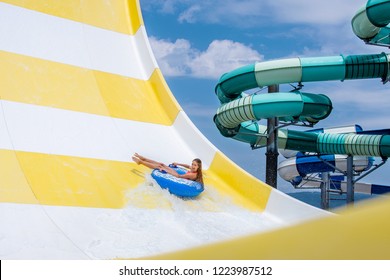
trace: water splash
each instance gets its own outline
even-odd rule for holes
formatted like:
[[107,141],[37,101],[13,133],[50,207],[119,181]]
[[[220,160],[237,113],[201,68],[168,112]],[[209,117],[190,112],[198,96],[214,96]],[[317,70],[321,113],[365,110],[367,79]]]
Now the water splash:
[[120,214],[116,213],[101,215],[97,221],[100,231],[108,232],[111,241],[95,240],[88,249],[89,254],[97,258],[134,258],[148,256],[196,246],[208,243],[225,240],[240,236],[247,235],[251,233],[268,230],[279,226],[278,222],[260,213],[250,211],[234,204],[229,197],[223,196],[211,187],[205,186],[205,191],[195,199],[183,199],[170,194],[167,190],[160,188],[153,178],[147,175],[146,182],[131,190],[127,193],[128,201],[128,206],[120,210]]

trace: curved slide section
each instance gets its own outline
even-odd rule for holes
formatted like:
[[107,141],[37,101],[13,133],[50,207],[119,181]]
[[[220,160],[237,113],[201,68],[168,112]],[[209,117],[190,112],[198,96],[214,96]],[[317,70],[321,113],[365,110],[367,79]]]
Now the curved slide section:
[[270,95],[263,94],[257,95],[249,95],[225,104],[219,108],[215,121],[222,130],[226,129],[226,134],[233,133],[228,129],[237,127],[237,123],[249,120],[258,120],[276,116],[285,121],[306,121],[311,123],[315,123],[322,119],[326,118],[330,113],[332,109],[332,105],[330,99],[326,96],[294,91],[296,92],[286,93],[281,92]]
[[[271,106],[269,113],[274,109],[276,114],[262,114],[261,107],[254,102],[244,102],[250,97],[243,97],[242,92],[253,88],[286,83],[337,80],[380,78],[385,82],[389,74],[390,58],[389,54],[381,53],[382,54],[300,58],[287,59],[258,63],[237,69],[222,76],[216,88],[216,93],[222,105],[218,110],[214,120],[221,133],[226,136],[255,145],[264,145],[266,127],[260,126],[256,123],[251,123],[265,117],[281,117],[285,120],[288,113],[291,120],[305,119],[313,124],[320,119],[325,117],[330,113],[331,103],[319,102],[316,107],[314,98],[311,107],[311,117],[307,118],[305,110],[291,112],[279,98],[277,93],[274,101],[261,106]],[[369,156],[386,157],[390,156],[390,135],[366,135],[315,133],[286,130],[279,130],[279,139],[278,144],[280,149],[285,149],[326,154],[343,154]],[[266,98],[271,101],[274,94],[270,94]],[[295,95],[298,93],[280,93],[284,95]],[[255,96],[252,100],[257,100]]]
[[[280,162],[278,168],[278,174],[285,180],[289,182],[296,188],[319,188],[322,182],[321,173],[326,172],[341,174],[346,174],[348,169],[347,164],[347,160],[348,156],[344,155],[319,155],[303,154],[299,152],[288,150],[280,150],[281,154],[287,159]],[[387,129],[383,130],[363,131],[362,127],[358,125],[348,126],[314,129],[307,132],[324,133],[347,133],[377,135],[389,134]],[[354,182],[354,192],[369,194],[387,194],[390,190],[390,186],[365,183],[361,182]],[[375,161],[373,157],[353,156],[353,169],[355,173],[359,173],[370,170],[373,166]],[[342,175],[331,175],[331,188],[341,193],[345,193],[347,189],[346,176]]]
[[390,43],[389,35],[390,33],[390,28],[386,26],[390,23],[389,13],[390,15],[390,1],[386,0],[369,0],[366,5],[360,9],[352,19],[352,28],[354,33],[361,39],[368,43],[372,43],[389,47]]
[[[302,182],[302,178],[310,174],[324,172],[334,172],[340,170],[346,173],[347,167],[347,155],[334,155],[310,156],[299,154],[296,157],[285,160],[279,164],[278,169],[278,174],[285,180],[292,183],[294,185],[298,185]],[[373,164],[373,158],[369,157],[360,157],[358,156],[353,158],[354,171],[361,172],[371,168]]]

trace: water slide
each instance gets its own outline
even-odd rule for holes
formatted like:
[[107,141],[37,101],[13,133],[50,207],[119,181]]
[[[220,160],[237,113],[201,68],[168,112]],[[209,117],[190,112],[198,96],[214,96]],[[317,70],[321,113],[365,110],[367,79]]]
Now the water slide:
[[389,37],[390,29],[388,25],[390,21],[389,16],[390,10],[390,6],[389,1],[385,0],[368,0],[365,6],[362,7],[355,15],[352,20],[352,28],[355,35],[367,43],[382,46],[388,47],[390,44],[390,39]]
[[[138,1],[129,0],[95,1],[46,1],[4,0],[0,2],[0,59],[1,63],[0,126],[0,259],[113,259],[117,258],[234,259],[367,259],[388,258],[390,250],[388,215],[390,208],[388,201],[379,201],[336,216],[298,201],[272,188],[241,169],[209,142],[191,122],[170,91],[155,60],[149,44]],[[203,160],[206,190],[196,200],[185,200],[175,197],[158,187],[150,176],[150,170],[134,163],[130,157],[135,152],[165,162],[179,161],[189,162],[197,156]],[[332,228],[332,236],[326,233]]]
[[[278,84],[340,80],[379,78],[385,83],[389,80],[389,74],[390,54],[379,54],[320,57],[295,58],[261,62],[245,66],[225,74],[220,79],[215,90],[222,105],[218,110],[214,120],[219,130],[224,136],[229,137],[255,145],[265,145],[264,135],[266,127],[253,122],[265,118],[278,117],[283,121],[304,121],[314,124],[330,115],[332,107],[331,101],[325,96],[296,91],[287,93],[275,93],[271,95],[247,95],[242,93],[250,89]],[[381,135],[374,136],[362,135],[334,135],[327,133],[320,134],[294,131],[280,130],[279,137],[279,148],[310,152],[330,154],[344,154],[389,157],[389,136]],[[352,20],[352,26],[355,33],[358,37],[367,40],[371,39],[386,31],[388,36],[389,30],[388,25],[390,21],[389,13],[390,7],[390,0],[370,0],[365,7],[361,8]]]
[[[295,157],[285,159],[279,163],[278,170],[280,177],[289,182],[296,188],[303,189],[320,188],[323,181],[322,176],[323,172],[330,172],[330,188],[333,193],[338,194],[343,194],[347,193],[347,176],[345,175],[348,169],[347,164],[347,155],[306,155],[298,153]],[[364,182],[354,182],[354,192],[372,195],[379,195],[388,194],[390,191],[390,186],[386,185],[368,183]],[[374,165],[374,158],[370,157],[355,156],[353,159],[353,173],[360,176],[366,174],[362,172],[373,170]]]
[[[325,95],[316,95],[299,91],[268,94],[246,95],[241,92],[255,88],[279,84],[336,80],[342,81],[352,79],[381,78],[383,82],[388,79],[390,60],[390,55],[381,52],[381,54],[320,57],[296,58],[262,62],[242,67],[222,76],[216,88],[216,93],[222,105],[218,110],[214,120],[221,133],[225,136],[254,145],[264,145],[266,127],[258,125],[256,121],[267,118],[276,117],[283,121],[305,121],[313,124],[326,117],[330,114],[332,107],[331,101]],[[386,157],[390,156],[390,135],[368,135],[303,132],[291,130],[279,130],[278,141],[278,148],[325,154],[343,154],[367,156]]]
[[[216,88],[216,93],[222,105],[215,116],[215,123],[223,135],[229,137],[255,145],[265,145],[266,137],[266,127],[253,122],[262,119],[272,117],[278,117],[283,121],[302,121],[314,124],[328,116],[332,109],[331,101],[322,95],[315,96],[297,91],[290,93],[280,93],[253,95],[242,94],[242,92],[253,88],[279,84],[337,80],[381,78],[384,83],[389,79],[389,54],[382,53],[371,55],[361,55],[303,58],[297,58],[264,62],[246,66],[226,74],[222,76]],[[348,131],[341,131],[321,133],[280,130],[278,142],[280,150],[287,149],[324,154],[336,154],[365,156],[388,157],[389,135],[366,135],[348,134]],[[384,33],[389,34],[388,24],[389,20],[390,1],[367,1],[367,6],[360,9],[352,20],[353,29],[357,36],[368,42],[373,38],[384,37]],[[311,173],[329,171],[329,167],[322,159],[315,156],[307,157],[302,156],[281,163],[279,167],[279,173],[283,179],[298,185],[299,178]],[[345,171],[346,157],[340,156],[326,159]],[[368,161],[363,158],[358,158],[355,163],[359,165],[363,164],[363,170],[369,166],[359,161]],[[382,39],[381,45],[385,43]]]
[[[223,75],[220,79],[215,90],[222,105],[218,110],[214,121],[223,136],[229,137],[255,145],[265,145],[264,135],[267,127],[258,125],[252,121],[273,117],[278,117],[283,121],[303,121],[314,124],[330,115],[332,107],[331,101],[324,95],[315,95],[298,91],[286,93],[275,93],[271,95],[249,95],[242,93],[250,89],[278,84],[340,80],[380,78],[384,84],[388,81],[389,77],[390,54],[381,53],[379,54],[319,57],[294,58],[263,62],[245,66]],[[280,149],[286,149],[327,154],[343,154],[388,157],[390,153],[389,147],[390,141],[390,135],[354,135],[326,133],[319,134],[287,130],[280,130],[278,137]],[[388,25],[390,21],[389,13],[390,7],[390,0],[369,0],[366,5],[360,9],[352,20],[353,30],[357,36],[367,42],[376,36],[388,37],[389,31]]]
[[[346,193],[347,190],[346,175],[348,168],[347,159],[348,155],[321,155],[309,153],[305,154],[300,152],[288,150],[280,150],[280,152],[286,159],[281,161],[278,166],[278,172],[279,176],[297,188],[319,188],[321,185],[323,172],[331,172],[331,187],[337,193]],[[371,135],[375,134],[380,135],[389,134],[389,130],[364,131],[361,126],[357,125],[315,129],[308,131],[318,133],[331,133],[338,134],[343,133],[366,134]],[[372,172],[377,166],[373,157],[361,156],[353,156],[353,168],[354,174],[361,176],[367,171]],[[390,186],[374,184],[362,182],[355,182],[354,187],[354,192],[361,193],[372,195],[385,194],[390,192]]]

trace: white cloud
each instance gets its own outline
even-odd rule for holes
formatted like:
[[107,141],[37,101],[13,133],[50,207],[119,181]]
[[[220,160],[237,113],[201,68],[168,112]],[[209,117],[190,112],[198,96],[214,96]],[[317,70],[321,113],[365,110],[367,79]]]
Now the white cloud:
[[238,42],[234,42],[230,40],[214,40],[205,52],[200,53],[191,63],[190,67],[194,76],[199,77],[218,77],[222,74],[233,70],[239,67],[259,61],[263,60],[263,56],[261,55],[255,50],[250,47]]
[[200,2],[197,0],[168,0],[164,1],[152,0],[141,0],[142,6],[149,10],[153,9],[162,13],[171,14],[177,13],[179,22],[199,23],[200,22],[247,27],[262,24],[268,24],[273,22],[318,24],[333,25],[337,25],[346,20],[351,20],[353,16],[360,7],[366,4],[367,0],[351,1],[330,0],[326,1],[300,0],[261,0],[204,0]]
[[169,0],[165,1],[151,0],[141,0],[141,6],[148,11],[154,11],[165,14],[177,14],[179,22],[198,23],[216,23],[228,26],[252,26],[266,15],[267,11],[264,7],[267,1],[249,0],[204,0],[200,1],[196,0]]
[[189,41],[184,39],[178,39],[174,42],[162,39],[158,39],[154,37],[150,37],[149,40],[155,56],[160,67],[163,72],[166,76],[184,76],[190,74],[190,70],[189,65],[192,60],[198,55],[198,51],[192,48]]
[[265,18],[267,9],[263,6],[265,2],[254,0],[215,0],[213,1],[202,1],[200,6],[198,1],[195,1],[182,13],[191,15],[186,22],[193,23],[200,23],[198,22],[217,24],[228,26],[243,27],[255,26]]
[[181,22],[195,23],[196,21],[196,14],[202,10],[200,6],[199,5],[195,5],[193,6],[192,6],[180,14],[178,19],[180,23]]
[[[348,1],[331,0],[327,1],[299,0],[261,0],[204,0],[200,2],[193,0],[169,0],[165,1],[147,0],[141,0],[141,4],[151,5],[160,12],[172,14],[181,23],[197,24],[201,23],[222,25],[227,27],[251,30],[255,29],[260,33],[266,33],[273,43],[278,40],[284,44],[301,37],[301,42],[305,43],[306,47],[288,54],[281,54],[281,56],[310,56],[359,53],[376,52],[376,50],[368,47],[352,33],[351,20],[359,8],[366,4],[366,0]],[[274,26],[281,27],[274,30]]]
[[151,37],[150,42],[155,55],[161,69],[166,76],[190,76],[199,78],[218,79],[223,73],[231,71],[239,67],[259,61],[263,60],[263,56],[249,46],[229,40],[213,40],[205,51],[201,51],[192,47],[189,41],[184,39],[177,39],[174,43],[163,39]]

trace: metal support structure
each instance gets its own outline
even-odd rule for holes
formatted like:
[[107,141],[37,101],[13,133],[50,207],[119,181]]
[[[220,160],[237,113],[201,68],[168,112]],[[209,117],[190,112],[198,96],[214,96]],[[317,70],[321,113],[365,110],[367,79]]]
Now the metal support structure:
[[[278,118],[271,118],[267,120],[267,130],[269,133],[267,140],[266,163],[266,183],[272,187],[277,188],[277,177],[278,157],[279,153],[278,152],[277,138],[278,134]],[[268,93],[272,93],[279,92],[279,85],[272,85],[268,87]]]
[[[296,121],[287,122],[283,122],[277,121],[278,125],[271,131],[268,131],[268,127],[266,132],[261,134],[259,133],[238,132],[237,134],[246,135],[253,135],[259,137],[269,138],[270,136],[274,131],[275,130],[283,128],[291,125],[305,127],[311,127],[315,126],[313,124],[299,123]],[[256,149],[263,148],[267,146],[267,144],[263,145],[256,144],[252,144],[251,147],[253,150]],[[276,134],[277,136],[277,131]]]
[[385,158],[382,158],[382,162],[380,164],[374,165],[374,167],[357,178],[353,181],[354,184],[368,175],[375,171],[382,166],[387,162],[387,157],[383,157]]
[[330,181],[330,176],[329,172],[323,172],[322,174],[321,193],[321,208],[325,210],[328,210],[329,208],[329,199]]
[[353,160],[353,156],[349,155],[348,154],[347,161],[347,169],[346,173],[347,181],[347,196],[346,200],[347,204],[352,204],[354,201],[354,179]]
[[[354,202],[355,183],[362,179],[382,166],[387,162],[387,158],[382,158],[382,162],[380,164],[376,165],[370,170],[366,172],[366,173],[355,179],[358,174],[354,172],[353,160],[353,156],[349,155],[347,158],[347,171],[343,171],[338,168],[334,165],[330,163],[323,159],[319,155],[318,157],[322,162],[330,166],[342,174],[347,177],[346,201],[349,206],[352,206]],[[345,192],[332,190],[330,189],[331,183],[331,177],[329,172],[325,172],[321,173],[321,177],[322,176],[320,188],[321,190],[321,206],[324,210],[329,208],[330,194],[331,193],[345,194]],[[311,181],[318,182],[318,180],[314,179],[306,179],[307,181]]]

